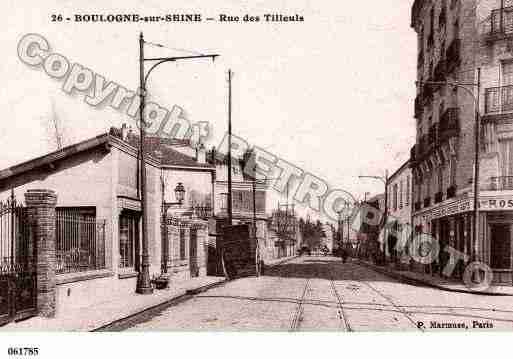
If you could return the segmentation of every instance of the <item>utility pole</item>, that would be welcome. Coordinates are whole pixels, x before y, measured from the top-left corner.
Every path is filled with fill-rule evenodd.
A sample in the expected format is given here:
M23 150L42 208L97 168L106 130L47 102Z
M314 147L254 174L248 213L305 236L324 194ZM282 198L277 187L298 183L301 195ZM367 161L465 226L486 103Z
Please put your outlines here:
M147 178L145 158L145 126L144 115L146 91L146 83L151 72L162 63L186 60L193 60L205 58L211 58L213 61L219 55L215 54L173 57L144 58L144 46L145 42L141 31L139 38L139 53L140 89L140 102L139 113L140 121L139 125L140 129L139 158L141 215L142 219L142 231L141 242L142 240L141 263L137 278L136 293L141 294L149 294L153 293L153 289L150 278L149 272L150 262L149 264L148 240L149 242L148 227ZM144 61L148 61L153 63L146 74L145 72ZM164 47L163 46L156 44L160 47Z
M481 73L481 69L479 67L477 70L477 89L475 111L475 163L474 170L475 168L474 181L474 250L474 256L475 260L479 260L479 215L479 192L480 152L480 115L479 110Z
M384 219L384 227L383 225L384 233L384 258L383 258L386 265L386 257L388 250L388 241L387 230L388 210L388 177L389 173L387 168L385 175L385 198Z
M229 87L228 92L228 199L227 197L228 203L228 225L232 226L233 222L232 195L232 155L231 151L232 147L232 124L231 117L232 113L231 94L231 87L232 73L230 68L228 71L228 83Z
M148 221L147 202L146 179L145 152L145 127L146 125L144 120L145 94L146 91L144 69L144 43L143 34L141 31L139 38L139 46L140 84L140 109L139 113L140 117L140 121L139 125L140 129L140 136L139 153L141 177L140 181L141 193L140 192L142 223L142 245L141 266L137 280L136 292L140 294L149 294L153 293L153 288L151 284L149 272L148 234Z
M257 223L256 204L256 173L254 173L253 176L252 188L253 204L253 222L254 236L256 240L257 238Z

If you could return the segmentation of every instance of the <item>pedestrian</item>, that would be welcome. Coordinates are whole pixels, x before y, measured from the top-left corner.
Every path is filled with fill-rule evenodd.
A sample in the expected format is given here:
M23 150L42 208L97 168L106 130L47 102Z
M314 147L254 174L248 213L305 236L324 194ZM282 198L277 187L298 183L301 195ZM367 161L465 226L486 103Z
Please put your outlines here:
M344 248L342 248L341 251L341 256L343 263L346 263L348 257L348 253L346 249Z

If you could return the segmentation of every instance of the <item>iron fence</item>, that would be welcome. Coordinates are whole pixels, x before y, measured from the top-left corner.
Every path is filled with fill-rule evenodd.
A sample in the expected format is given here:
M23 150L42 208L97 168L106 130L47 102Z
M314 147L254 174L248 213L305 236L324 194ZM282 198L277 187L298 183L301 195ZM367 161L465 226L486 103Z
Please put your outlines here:
M56 273L60 274L105 269L105 232L106 220L98 220L94 217L85 216L76 211L56 212Z
M26 208L22 204L17 202L13 195L4 202L0 202L0 273L13 273L26 268L33 264L32 248L29 248L29 242L30 226L26 219Z

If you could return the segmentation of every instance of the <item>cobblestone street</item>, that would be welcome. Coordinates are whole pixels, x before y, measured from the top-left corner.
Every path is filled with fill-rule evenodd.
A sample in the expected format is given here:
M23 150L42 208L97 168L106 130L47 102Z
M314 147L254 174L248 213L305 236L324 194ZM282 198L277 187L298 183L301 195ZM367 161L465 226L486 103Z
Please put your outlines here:
M511 330L513 326L513 312L510 308L511 298L506 296L485 296L462 293L455 293L401 283L354 263L343 264L338 258L309 256L298 258L270 269L260 278L246 278L235 280L159 311L142 314L109 329L116 330L207 330L222 331L245 330L308 331L415 331L448 330Z

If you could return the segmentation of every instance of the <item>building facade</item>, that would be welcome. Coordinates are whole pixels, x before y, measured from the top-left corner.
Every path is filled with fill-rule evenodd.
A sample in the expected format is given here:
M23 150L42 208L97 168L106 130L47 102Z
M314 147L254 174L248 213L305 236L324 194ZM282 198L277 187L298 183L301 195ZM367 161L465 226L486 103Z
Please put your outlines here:
M411 188L412 178L410 165L410 161L408 160L388 178L387 186L388 198L387 211L388 209L388 226L391 230L389 235L388 254L397 262L407 258L407 248L403 248L398 251L394 250L397 243L401 236L407 236L411 235L412 210L412 192Z
M44 189L53 191L56 195L55 220L55 273L57 312L65 315L66 311L134 293L141 262L141 217L140 184L137 138L123 129L113 129L109 132L43 156L0 171L0 202L13 194L18 199L23 199L27 191ZM186 156L161 143L154 145L148 142L148 154L146 163L148 203L148 244L150 264L150 275L155 276L167 271L172 281L206 274L207 258L206 253L209 242L207 223L209 214L197 210L213 203L213 195L215 168L200 159ZM175 201L175 190L178 183L182 184L185 190L183 204L166 208L168 221L163 222L163 203Z
M356 232L357 241L356 250L356 254L359 258L372 260L375 262L381 261L380 253L382 253L383 248L379 241L379 237L383 223L383 216L385 209L385 194L379 194L368 199L360 204L355 216L351 220L351 226Z
M415 101L416 143L411 152L411 164L414 181L413 188L414 207L413 222L416 232L428 233L438 240L442 250L434 265L425 270L440 272L449 259L442 249L449 246L465 254L470 258L484 262L493 269L495 282L512 283L513 193L513 75L513 0L440 0L434 1L416 0L412 9L412 26L418 37L417 78L419 84ZM479 174L479 236L473 237L473 212L476 101L480 119ZM457 277L462 276L463 264L460 260L453 275ZM462 86L451 86L429 83L425 81L454 82Z

